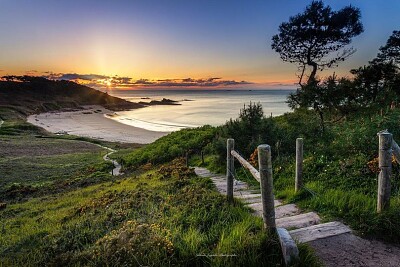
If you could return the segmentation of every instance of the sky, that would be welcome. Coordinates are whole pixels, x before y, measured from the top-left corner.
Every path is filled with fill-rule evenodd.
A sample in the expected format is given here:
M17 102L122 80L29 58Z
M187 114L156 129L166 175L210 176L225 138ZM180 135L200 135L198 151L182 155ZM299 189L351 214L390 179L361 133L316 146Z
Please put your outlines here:
M311 1L299 0L173 0L107 0L0 0L0 75L43 75L51 78L76 80L89 85L101 84L105 86L127 88L152 87L167 88L171 87L228 88L295 88L297 66L281 61L278 54L271 49L271 37L278 32L279 25L290 17L302 12ZM352 57L335 69L326 70L319 75L328 75L334 72L342 76L350 75L349 70L363 65L376 56L379 47L385 44L393 30L400 30L400 0L333 0L324 2L336 10L350 4L360 9L365 32L353 39L352 46L358 50Z

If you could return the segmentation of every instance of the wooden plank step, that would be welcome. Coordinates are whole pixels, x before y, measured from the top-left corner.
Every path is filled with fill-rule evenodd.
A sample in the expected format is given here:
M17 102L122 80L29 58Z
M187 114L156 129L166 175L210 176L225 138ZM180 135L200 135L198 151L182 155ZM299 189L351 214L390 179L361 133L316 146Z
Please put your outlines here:
M294 204L288 204L280 206L279 206L275 208L275 218L278 219L285 217L292 216L296 215L300 213L300 211L296 205Z
M289 216L291 216L299 214L300 212L296 205L292 204L286 204L288 205L277 206L275 209L275 218L277 219ZM255 205L251 207L254 211L254 214L260 217L262 217L263 210L262 208L262 204L260 203L259 205ZM279 202L275 202L274 204L279 205ZM249 206L253 204L248 205Z
M320 221L320 217L314 212L309 212L307 213L299 214L294 216L284 217L276 220L276 226L279 227L289 229L293 229L304 228L309 226L318 224Z
M261 198L243 198L245 199L241 199L244 203L248 204L259 203L261 202Z
M315 225L303 228L290 231L289 232L293 239L299 241L297 242L304 243L309 242L315 240L338 235L346 233L351 232L350 228L340 222L335 221L327 223Z
M251 208L256 211L262 211L262 203L260 198L259 200L260 202L253 203L246 205L246 206ZM282 203L278 200L274 200L274 203L275 207L281 205Z
M247 194L244 192L240 192L243 194L236 196L237 198L242 200L247 199L257 199L261 200L261 194L257 193L253 194L249 192Z

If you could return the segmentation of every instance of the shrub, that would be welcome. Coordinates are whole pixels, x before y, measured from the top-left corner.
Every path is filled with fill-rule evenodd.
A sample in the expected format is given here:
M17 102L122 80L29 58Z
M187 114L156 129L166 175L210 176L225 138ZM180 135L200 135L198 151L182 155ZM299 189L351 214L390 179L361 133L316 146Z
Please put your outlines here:
M170 258L174 252L174 246L171 240L171 234L168 230L157 224L140 223L136 221L128 221L119 229L111 232L97 241L93 249L92 260L103 265L114 265L116 262L119 265L148 266L156 264L158 266L163 266L168 265Z

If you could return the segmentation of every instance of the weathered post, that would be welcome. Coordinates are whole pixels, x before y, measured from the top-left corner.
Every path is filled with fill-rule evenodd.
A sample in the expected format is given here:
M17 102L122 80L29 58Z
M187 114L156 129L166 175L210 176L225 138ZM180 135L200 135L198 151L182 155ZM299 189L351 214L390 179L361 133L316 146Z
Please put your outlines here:
M298 192L301 188L303 185L303 180L302 176L303 172L303 139L301 138L297 138L296 141L296 165L295 184L295 192Z
M185 156L186 167L189 167L189 154L187 150Z
M201 153L201 157L202 165L204 165L204 153L202 149Z
M230 202L234 201L233 200L233 183L234 163L234 158L231 153L232 150L234 150L234 139L227 139L227 170L226 174L227 180L227 200Z
M269 145L259 145L258 148L259 174L260 172L262 202L263 208L263 215L264 227L267 229L275 232L276 227L275 220L275 211L274 204L273 185L272 166L271 155L271 149Z
M388 208L390 204L390 194L391 188L390 179L392 171L392 141L393 139L392 134L386 131L378 132L379 140L379 164L380 172L378 178L378 187L377 208L377 212L379 213Z

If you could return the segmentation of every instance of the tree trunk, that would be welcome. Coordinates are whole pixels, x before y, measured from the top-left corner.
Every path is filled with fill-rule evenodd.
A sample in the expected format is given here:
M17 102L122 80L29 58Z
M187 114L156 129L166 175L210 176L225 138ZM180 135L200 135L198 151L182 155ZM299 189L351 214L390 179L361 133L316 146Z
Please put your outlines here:
M308 79L307 83L308 85L312 83L314 80L315 82L315 78L318 67L317 63L316 63L312 61L308 61L307 64L313 68L311 73Z

